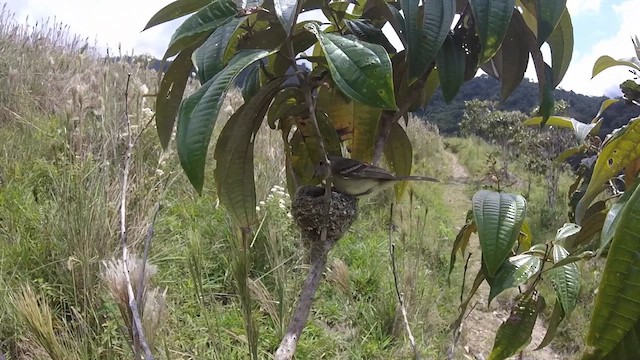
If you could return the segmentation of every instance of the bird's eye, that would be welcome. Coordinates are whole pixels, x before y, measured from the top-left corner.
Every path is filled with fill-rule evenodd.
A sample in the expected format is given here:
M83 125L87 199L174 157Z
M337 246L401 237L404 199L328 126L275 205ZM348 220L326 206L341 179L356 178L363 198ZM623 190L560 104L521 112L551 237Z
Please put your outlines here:
M320 166L324 166L325 164L326 163L322 160L320 160L318 164Z

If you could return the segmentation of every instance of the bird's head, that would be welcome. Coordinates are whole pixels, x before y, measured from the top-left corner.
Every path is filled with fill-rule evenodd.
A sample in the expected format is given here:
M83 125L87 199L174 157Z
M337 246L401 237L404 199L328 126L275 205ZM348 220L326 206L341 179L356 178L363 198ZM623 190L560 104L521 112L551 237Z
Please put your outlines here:
M313 175L313 178L323 180L329 178L331 173L330 163L329 160L320 160L315 167Z

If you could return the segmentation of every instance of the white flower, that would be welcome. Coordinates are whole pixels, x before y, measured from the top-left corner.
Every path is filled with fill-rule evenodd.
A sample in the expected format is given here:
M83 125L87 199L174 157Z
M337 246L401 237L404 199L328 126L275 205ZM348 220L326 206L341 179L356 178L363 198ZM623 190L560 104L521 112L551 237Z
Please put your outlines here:
M285 208L286 210L286 207L284 203L280 203L279 206L280 208L284 210Z
M260 211L260 207L258 206L256 206L256 211Z
M289 212L285 215L290 219L292 218L292 214Z
M161 169L156 169L155 174L156 172L156 175L160 177L165 175L164 171Z
M263 206L266 204L265 201L260 201L259 204Z
M149 88L144 84L142 84L139 89L140 93L143 95L144 95L148 94L149 90Z

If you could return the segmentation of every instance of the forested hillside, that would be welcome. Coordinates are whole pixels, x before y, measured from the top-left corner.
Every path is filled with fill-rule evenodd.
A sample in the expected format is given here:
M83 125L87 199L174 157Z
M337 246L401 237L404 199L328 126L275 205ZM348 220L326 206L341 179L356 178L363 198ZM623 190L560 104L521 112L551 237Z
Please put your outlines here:
M446 104L440 90L437 91L429 104L416 114L424 119L437 125L444 134L456 134L459 130L459 125L464 109L464 102L471 99L490 100L500 101L500 82L486 75L483 75L463 84L457 95L451 103ZM572 91L554 90L554 96L555 100L565 100L570 104L570 116L584 122L589 122L596 114L602 102L607 97L595 97L579 94ZM538 85L525 79L522 83L501 106L500 110L520 111L529 114L539 103ZM605 120L601 129L601 134L605 134L627 123L629 119L640 116L640 108L628 105L623 102L619 102L610 107L604 114Z

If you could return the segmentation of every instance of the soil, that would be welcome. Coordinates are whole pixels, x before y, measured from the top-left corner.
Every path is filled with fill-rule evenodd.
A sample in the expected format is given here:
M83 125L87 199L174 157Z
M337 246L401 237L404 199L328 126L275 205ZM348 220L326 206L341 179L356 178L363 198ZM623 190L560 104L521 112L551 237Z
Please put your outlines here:
M489 290L489 285L485 281L480 287L467 309L467 313L462 325L461 334L453 352L453 359L473 359L482 360L487 359L493 346L496 331L503 321L509 317L510 305L509 301L513 298L514 293L507 292L493 300L490 306L487 305ZM447 186L448 200L451 204L470 203L470 199L460 189L460 183L469 183L469 176L464 166L460 164L455 154L449 153L449 162L452 167L452 177ZM542 360L563 359L560 355L554 352L550 346L540 350L534 351L546 333L546 327L542 319L539 317L532 334L532 340L523 353L522 357L514 357L515 359ZM467 275L467 290L480 267L480 250L477 235L471 237L468 251L472 253L468 266ZM460 224L464 223L464 214L460 214ZM461 266L459 259L457 266Z

